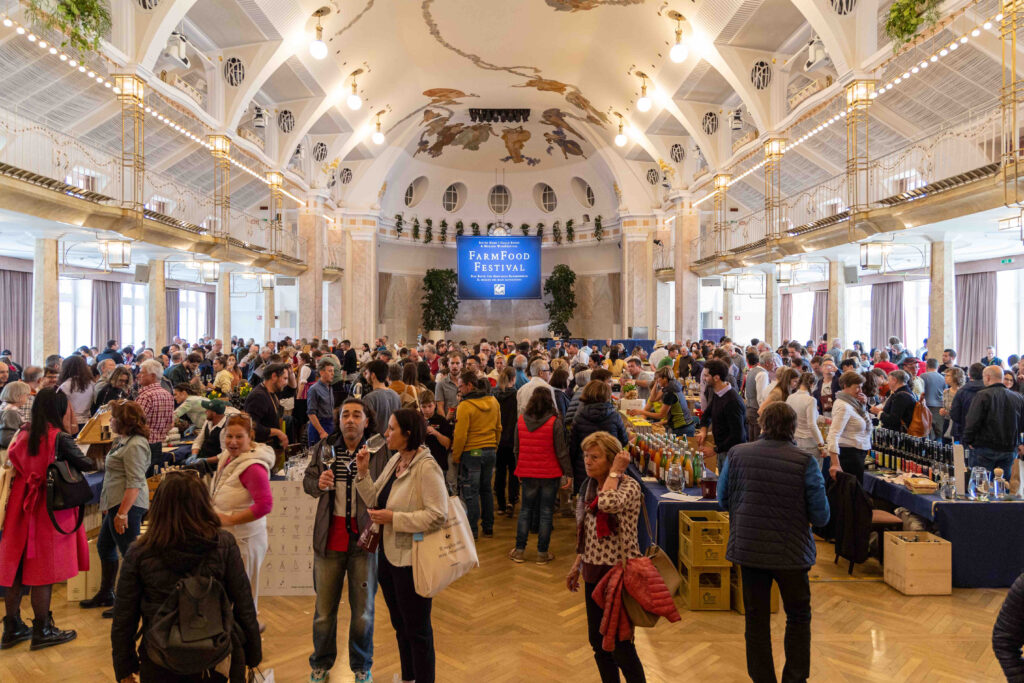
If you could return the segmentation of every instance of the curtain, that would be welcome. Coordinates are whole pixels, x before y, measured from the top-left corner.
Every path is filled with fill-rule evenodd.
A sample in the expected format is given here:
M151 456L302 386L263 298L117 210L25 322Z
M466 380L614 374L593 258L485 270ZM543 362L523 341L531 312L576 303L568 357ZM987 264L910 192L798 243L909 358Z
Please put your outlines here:
M783 341L790 341L792 337L792 293L786 293L781 295L780 318L780 333ZM765 341L770 345L776 343L776 340L769 339Z
M392 274L388 273L378 273L378 324L384 325L385 310L391 282L392 278Z
M870 306L871 316L871 332L870 343L872 348L877 349L885 348L888 344L888 338L893 335L903 341L905 337L904 310L904 282L897 282L872 285Z
M179 334L179 289L165 289L167 331L167 339L160 343L161 346L169 341ZM153 347L157 347L156 342ZM188 340L194 342L195 340Z
M811 326L811 339L817 342L827 330L828 290L819 290L814 292L814 297L812 309Z
M100 349L106 349L108 340L119 340L122 334L121 327L121 283L103 280L92 280L92 319L93 345Z
M987 346L996 344L997 322L996 291L997 281L995 272L983 272L956 276L955 287L956 337L959 364L966 367L984 357Z
M622 325L621 297L621 283L622 273L608 273L610 291L612 302L613 324ZM623 336L626 330L623 330Z
M13 360L23 367L32 363L31 334L33 303L32 273L4 270L0 270L0 290L3 294L3 304L0 308L0 347L11 350Z
M205 292L206 312L206 334L211 337L215 335L216 317L216 294L213 292Z

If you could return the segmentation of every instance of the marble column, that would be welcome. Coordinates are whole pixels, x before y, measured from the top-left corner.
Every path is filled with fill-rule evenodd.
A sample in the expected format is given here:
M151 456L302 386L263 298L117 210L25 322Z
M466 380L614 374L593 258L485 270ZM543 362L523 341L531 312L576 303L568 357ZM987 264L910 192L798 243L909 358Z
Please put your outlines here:
M311 197L308 206L300 213L298 221L298 233L300 241L305 240L303 255L307 268L298 278L298 314L297 337L304 338L322 337L324 332L323 315L323 269L325 248L325 222L318 198Z
M843 348L852 348L852 344L845 336L845 311L846 287L844 273L845 265L842 260L835 260L828 263L829 282L826 327L829 342L828 347L832 347L832 340L839 339L843 344Z
M622 272L621 276L622 290L622 338L629 337L630 328L646 327L648 338L656 334L656 280L654 274L653 251L653 232L656 226L656 219L652 217L622 217Z
M147 322L147 344L158 353L162 347L168 343L166 294L165 279L165 262L161 259L156 259L149 262Z
M222 339L227 345L231 337L231 308L230 285L231 273L223 269L222 263L219 279L216 286L215 299L215 323L216 337Z
M779 286L776 280L776 266L771 263L765 273L765 341L774 348L781 343L781 294Z
M326 296L327 300L327 318L324 322L327 338L332 339L336 337L340 340L345 333L344 328L343 301L343 280L328 283ZM327 231L327 241L328 249L333 251L336 259L339 251L343 249L342 242L343 236L341 228L328 226Z
M722 307L722 326L725 336L732 338L734 330L734 292L723 290Z
M674 297L675 301L674 324L676 341L696 340L700 338L699 278L690 268L691 248L699 236L700 225L700 215L698 209L686 208L676 214L674 254Z
M275 295L276 289L267 289L262 292L263 304L264 340L272 340L272 328L276 327ZM302 306L303 291L300 287L299 302L300 311ZM299 337L305 336L299 333Z
M31 340L31 363L43 367L46 356L58 353L59 345L58 306L59 298L58 241L54 239L36 239L34 247L33 275L32 282L33 294ZM24 364L25 359L17 359Z
M346 216L343 225L345 244L345 264L343 281L344 295L343 300L345 336L355 345L363 343L373 343L377 333L378 308L377 295L378 282L377 265L376 219L372 216Z
M941 364L942 353L945 348L956 348L955 285L955 272L952 241L944 240L930 243L930 273L928 354L929 358L938 358Z

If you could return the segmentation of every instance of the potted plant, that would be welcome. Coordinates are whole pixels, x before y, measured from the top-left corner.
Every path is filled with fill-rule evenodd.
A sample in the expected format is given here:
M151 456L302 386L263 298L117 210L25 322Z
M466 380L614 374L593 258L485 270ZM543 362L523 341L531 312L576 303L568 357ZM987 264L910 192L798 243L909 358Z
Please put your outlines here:
M480 227L479 223L475 221L471 223L471 230L473 236L480 236Z
M562 234L560 225L560 221L556 220L553 224L552 229L552 234L555 244L560 245L562 242Z
M428 244L433 241L432 222L432 218L427 218L424 222L425 229L424 230L424 238L423 240L424 244Z
M110 30L112 25L108 2L104 0L27 0L26 14L32 23L43 28L54 30L66 36L60 46L69 45L84 56L91 52L99 52L102 36Z
M523 236L529 236L530 230L530 225L527 223L522 223L520 227Z
M462 220L458 220L455 225L456 233L456 237L460 237L464 235L464 225Z
M446 243L447 239L447 235L448 225L446 219L442 219L439 225L440 229L439 237L439 241L442 245Z
M940 0L895 0L890 7L884 28L885 34L892 42L894 53L898 52L900 48L915 37L921 29L931 27L938 21Z
M597 215L594 220L594 236L596 241L601 242L603 238L603 228L602 217L601 215Z
M413 241L419 241L420 237L420 225L418 217L414 217L413 221L412 236Z
M457 293L457 273L451 269L428 269L423 280L423 286L424 294L421 300L422 320L423 329L430 331L430 338L442 338L444 333L450 332L458 312L459 304Z
M574 228L574 219L568 219L565 226L566 232L566 240L570 243L574 242L575 231Z
M396 238L399 239L401 238L404 226L404 220L402 215L403 214L399 213L395 215L395 222Z
M577 305L574 290L576 275L573 270L564 264L559 264L554 267L551 275L545 282L543 290L547 300L544 304L549 316L549 321L547 328L553 337L560 338L567 338L571 336L568 323L573 317Z
M540 238L543 242L544 232L544 227L545 227L543 222L538 222L536 228L536 236Z

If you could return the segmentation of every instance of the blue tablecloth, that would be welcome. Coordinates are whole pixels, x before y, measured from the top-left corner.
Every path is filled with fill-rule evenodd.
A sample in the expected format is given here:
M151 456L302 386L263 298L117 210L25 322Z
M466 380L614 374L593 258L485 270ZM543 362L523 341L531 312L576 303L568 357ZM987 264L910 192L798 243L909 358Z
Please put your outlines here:
M92 499L87 503L90 505L95 505L99 503L104 476L103 472L84 473L85 479L89 485L93 495Z
M656 482L642 481L641 486L644 496L644 502L657 544L665 551L674 562L678 562L679 546L679 511L684 510L721 510L716 499L704 499L697 501L677 501L661 498L663 494L668 493L667 487ZM648 534L642 513L639 522L639 538L641 550L645 550L650 544L651 540ZM685 494L700 496L702 491L697 487L683 490Z
M1017 534L1024 526L1024 501L979 502L975 501L948 501L936 495L913 494L905 488L883 479L876 474L868 472L864 476L864 488L869 494L889 501L935 522L938 534L952 544L952 582L955 587L1009 587L1024 569L1024 544L1019 543Z

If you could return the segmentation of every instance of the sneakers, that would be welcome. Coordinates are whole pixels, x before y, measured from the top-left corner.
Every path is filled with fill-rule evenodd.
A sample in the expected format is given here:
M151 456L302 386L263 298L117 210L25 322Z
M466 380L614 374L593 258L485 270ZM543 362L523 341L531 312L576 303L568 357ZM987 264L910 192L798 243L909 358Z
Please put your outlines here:
M525 561L524 556L524 550L516 548L513 548L508 554L507 558L517 563L522 563Z
M328 683L330 674L329 670L325 669L313 669L309 678L309 683Z
M514 506L513 504L509 504L505 506L505 515L510 518L514 517Z
M372 673L368 671L366 672L355 672L354 677L355 683L372 683L373 681Z
M536 560L536 564L540 565L544 565L549 563L555 559L554 553L549 552L538 553L538 556Z

